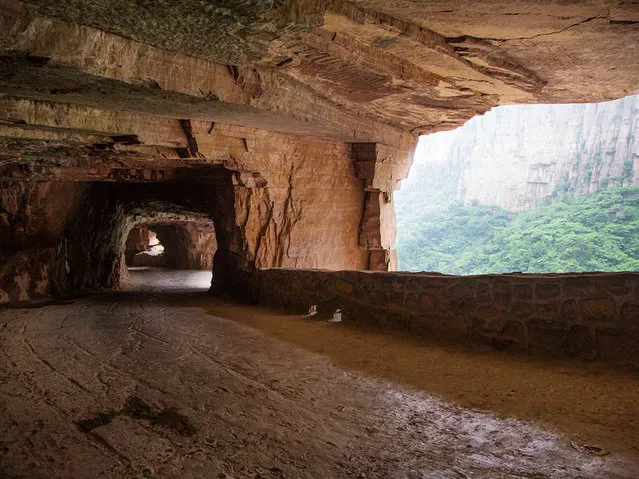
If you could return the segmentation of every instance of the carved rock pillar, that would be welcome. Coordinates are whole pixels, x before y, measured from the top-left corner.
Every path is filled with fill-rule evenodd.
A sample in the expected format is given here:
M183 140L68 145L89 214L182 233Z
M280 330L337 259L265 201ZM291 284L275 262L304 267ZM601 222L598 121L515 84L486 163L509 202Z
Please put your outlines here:
M393 271L397 269L397 257L395 247L396 225L395 212L393 200L393 192L399 185L400 180L406 177L412 158L414 150L402 151L377 143L351 143L351 157L355 164L357 177L363 179L366 193L364 211L360 225L359 244L369 251L368 270Z

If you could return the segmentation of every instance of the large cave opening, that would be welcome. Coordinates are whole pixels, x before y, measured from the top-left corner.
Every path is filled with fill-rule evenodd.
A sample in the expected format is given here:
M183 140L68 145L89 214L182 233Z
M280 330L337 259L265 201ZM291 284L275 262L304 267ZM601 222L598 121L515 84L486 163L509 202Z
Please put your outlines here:
M639 96L629 96L618 100L595 104L534 105L501 106L469 121L458 129L420 137L411 173L395 196L398 228L397 249L400 270L437 272L461 275L520 272L542 273L605 271L639 271Z
M243 477L638 478L639 446L639 271L639 254L639 105L637 97L596 105L568 105L639 95L639 1L211 0L0 0L0 451L1 477L181 477Z

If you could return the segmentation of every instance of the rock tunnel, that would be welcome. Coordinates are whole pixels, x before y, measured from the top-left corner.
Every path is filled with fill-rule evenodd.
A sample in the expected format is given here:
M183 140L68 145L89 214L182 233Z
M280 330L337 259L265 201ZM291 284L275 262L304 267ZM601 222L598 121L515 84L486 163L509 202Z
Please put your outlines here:
M179 269L189 269L212 270L213 258L217 247L214 226L211 220L190 216L184 216L178 220L155 223L141 223L132 228L127 237L125 251L125 265L136 267L155 266Z
M509 275L469 279L396 272L394 192L408 175L418 135L452 129L498 105L605 101L639 93L639 3L607 0L491 2L393 0L188 2L0 0L0 297L3 347L12 389L2 399L14 419L2 424L1 458L10 474L91 477L98 474L200 477L206 467L224 477L282 477L277 474L317 477L409 477L414 470L437 477L505 477L509 474L549 476L558 460L567 472L556 477L631 477L638 460L631 436L637 432L636 416L622 436L609 432L637 413L636 381L626 372L639 364L639 280L636 273L551 276ZM450 357L442 376L456 370L457 386L436 391L419 382L423 394L439 394L443 403L402 390L395 394L356 361L343 357L330 364L282 340L284 329L262 337L218 318L272 318L266 311L220 302L219 296L286 308L296 314L341 311L347 324L448 344L495 348L502 372L515 363L540 378L547 365L532 366L519 357L553 357L577 379L583 369L594 378L613 368L591 386L604 398L616 391L615 409L602 418L596 397L573 427L547 411L568 406L555 397L539 415L542 426L557 425L577 446L551 434L482 413L495 412L523 420L538 419L532 411L503 406L486 365L484 385L460 398L454 390L464 382L455 364L474 365L472 357ZM136 266L213 271L208 295L168 298L117 294L127 279L127 268ZM305 451L279 437L289 421L282 415L297 393L305 405L291 414L296 432L322 423L334 396L345 397L338 416ZM428 441L409 442L427 408L441 412L424 431L442 430L447 439L427 455ZM516 430L547 438L524 457L487 443L491 423L503 442L527 449ZM453 438L458 431L444 419L448 400L457 401L449 414L481 426L463 447ZM183 442L173 456L162 456L163 442L177 438L206 445L194 464ZM48 457L46 437L59 429L73 452ZM41 416L36 449L35 457L21 438L32 420ZM254 418L238 420L252 407L277 411L270 426ZM342 341L370 355L354 333L346 330L318 350ZM297 365L310 365L308 381L327 381L325 387L306 393ZM348 365L359 364L353 395L339 377ZM226 399L237 408L222 411L202 400L210 386L221 405ZM18 379L26 367L47 373L27 386ZM165 248L162 256L141 256L153 236ZM355 414L366 434L342 412L370 408L371 419ZM491 460L454 453L462 447L481 449ZM255 430L262 435L241 458L237 452ZM395 446L382 447L394 426L404 428ZM589 445L601 430L588 422L607 424L602 447ZM304 419L316 393L321 403L317 418ZM31 397L32 408L20 414L15 397ZM162 373L155 377L140 367L146 360ZM197 418L196 403L216 411ZM238 365L242 361L251 367L281 364L265 372ZM242 388L255 392L251 400L239 399ZM101 457L89 468L77 458ZM396 425L381 409L397 410ZM134 438L146 437L151 445L145 450ZM212 432L230 420L229 432ZM613 450L610 461L595 453ZM221 380L218 390L204 377ZM409 346L392 350L398 359ZM87 367L74 363L84 353ZM149 354L138 363L123 360ZM588 386L574 378L574 390ZM61 398L72 394L75 406Z
M513 26L500 23L501 13L481 28L471 20L482 8L463 6L463 17L407 3L396 13L354 2L307 2L296 8L257 5L228 10L236 25L227 29L223 20L195 35L204 14L194 6L182 27L183 33L174 37L149 28L145 21L163 17L161 32L175 28L169 14L181 8L171 4L141 10L122 4L135 24L114 15L105 2L80 2L76 9L65 3L4 1L2 5L2 164L2 252L5 265L0 281L4 302L98 286L113 286L120 259L106 244L119 244L121 224L140 200L169 204L208 216L214 222L219 243L216 276L234 278L226 287L247 279L256 267L396 270L393 192L408 173L418 134L450 129L498 104L599 101L637 92L633 73L636 7L596 2L566 6L552 4L558 15L543 12L533 3L524 9L530 16ZM581 54L584 38L605 53L608 64ZM74 231L83 231L98 244L82 244ZM263 40L265 32L281 27L279 39ZM407 20L413 14L422 19L422 27ZM233 30L243 24L246 40ZM82 271L94 264L94 278ZM545 15L547 22L527 21ZM203 38L222 38L208 45Z

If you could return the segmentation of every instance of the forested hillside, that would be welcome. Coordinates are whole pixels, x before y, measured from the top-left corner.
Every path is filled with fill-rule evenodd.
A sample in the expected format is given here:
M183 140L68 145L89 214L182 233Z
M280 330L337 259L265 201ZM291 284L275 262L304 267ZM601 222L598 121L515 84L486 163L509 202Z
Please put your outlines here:
M420 220L400 225L403 232L398 238L400 269L412 271L437 271L449 274L474 274L514 272L623 271L639 271L639 188L607 188L591 195L564 199L557 203L518 213L507 212L500 207L468 206L454 203L443 209L434 209Z
M396 196L398 228L397 247L400 269L412 271L436 271L451 274L473 274L513 272L620 271L639 270L639 97L629 97L618 101L597 105L559 105L525 106L521 111L512 113L493 111L493 118L476 118L460 129L423 138L410 175Z

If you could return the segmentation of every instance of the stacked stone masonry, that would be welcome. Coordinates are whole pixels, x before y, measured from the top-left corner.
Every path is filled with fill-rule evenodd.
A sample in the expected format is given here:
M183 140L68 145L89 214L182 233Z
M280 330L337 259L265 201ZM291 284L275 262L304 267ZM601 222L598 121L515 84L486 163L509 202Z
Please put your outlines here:
M261 304L283 306L303 313L314 304L320 313L331 313L340 308L344 320L360 325L407 331L416 335L441 341L487 343L499 349L512 349L559 356L569 356L633 366L639 365L639 273L602 273L542 275L516 274L461 277L426 273L401 273L358 271L297 270L273 268L258 270L253 277L253 294Z

